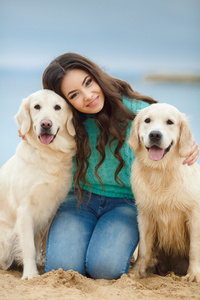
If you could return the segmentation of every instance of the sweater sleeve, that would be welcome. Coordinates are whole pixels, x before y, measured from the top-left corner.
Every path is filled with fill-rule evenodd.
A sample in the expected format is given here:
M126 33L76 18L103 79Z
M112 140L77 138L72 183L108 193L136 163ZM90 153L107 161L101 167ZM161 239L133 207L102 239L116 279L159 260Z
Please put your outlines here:
M124 97L123 98L123 102L126 107L130 110L136 114L142 109L148 107L150 104L146 102L141 100L131 99Z

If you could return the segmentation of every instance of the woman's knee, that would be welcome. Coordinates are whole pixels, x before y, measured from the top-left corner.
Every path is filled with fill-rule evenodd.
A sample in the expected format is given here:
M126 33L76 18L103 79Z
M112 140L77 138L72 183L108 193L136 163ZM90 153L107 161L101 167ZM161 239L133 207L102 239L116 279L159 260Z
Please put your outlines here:
M86 256L86 271L92 278L97 279L107 279L111 280L120 278L122 274L126 274L128 272L130 265L130 261L133 254L137 246L139 237L138 236L137 231L128 238L121 238L122 243L113 240L111 241L106 241L106 237L103 242L100 237L99 241L95 240L95 237L93 236L89 244Z
M126 267L119 262L121 261L117 261L107 260L107 259L103 261L101 259L97 260L89 259L86 262L86 273L87 273L94 279L105 279L109 280L116 279L120 278L122 274L127 273Z

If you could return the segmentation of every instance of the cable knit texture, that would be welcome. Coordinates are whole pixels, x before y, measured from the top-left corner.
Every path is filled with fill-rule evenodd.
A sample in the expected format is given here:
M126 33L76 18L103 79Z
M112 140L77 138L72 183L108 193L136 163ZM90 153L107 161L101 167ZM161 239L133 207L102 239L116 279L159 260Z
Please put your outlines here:
M105 149L106 155L105 160L98 170L98 173L100 176L104 185L104 189L103 189L95 175L95 166L98 164L100 156L99 152L96 149L96 140L99 133L99 130L95 123L95 118L88 118L84 123L89 135L90 145L92 153L89 159L89 167L87 173L87 181L91 184L92 190L91 192L99 195L103 195L109 197L126 197L130 199L134 198L131 188L130 179L131 166L133 162L134 158L134 154L129 145L128 140L130 133L132 122L131 120L127 132L127 138L120 152L126 164L126 166L120 171L118 175L120 179L124 182L125 186L124 188L116 182L114 177L116 169L119 163L119 162L114 156L111 152L108 144ZM140 110L150 105L148 103L140 100L130 99L123 97L123 104L133 112L137 114L139 110ZM85 185L84 189L89 191L89 187ZM113 143L112 150L115 148L116 144Z

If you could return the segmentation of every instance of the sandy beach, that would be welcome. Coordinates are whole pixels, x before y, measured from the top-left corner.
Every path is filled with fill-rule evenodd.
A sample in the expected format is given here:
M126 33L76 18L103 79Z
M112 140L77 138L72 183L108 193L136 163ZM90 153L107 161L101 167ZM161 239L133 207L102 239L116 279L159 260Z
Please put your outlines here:
M29 280L21 281L22 269L19 268L6 271L0 270L0 299L3 300L38 300L47 299L52 300L56 299L75 300L81 300L85 299L90 300L95 300L99 299L104 300L147 300L174 299L178 300L191 299L200 299L200 283L190 282L185 281L184 279L175 275L163 277L153 274L149 274L147 278L143 279L136 279L133 274L123 275L117 280L95 280L83 276L76 272L70 270L65 272L61 269L44 274L43 269L40 269L40 277Z

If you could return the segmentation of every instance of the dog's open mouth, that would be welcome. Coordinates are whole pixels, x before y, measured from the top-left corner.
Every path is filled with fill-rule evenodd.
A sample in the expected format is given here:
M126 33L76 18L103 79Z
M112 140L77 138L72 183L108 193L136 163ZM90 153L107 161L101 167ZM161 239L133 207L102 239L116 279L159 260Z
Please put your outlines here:
M41 143L45 145L48 145L53 142L53 141L56 137L57 133L58 133L59 129L58 129L55 135L49 134L48 133L40 134L38 137Z
M159 161L160 160L164 157L167 152L169 152L173 143L171 143L166 149L162 149L155 145L149 148L147 146L146 149L148 150L150 159L155 161Z

